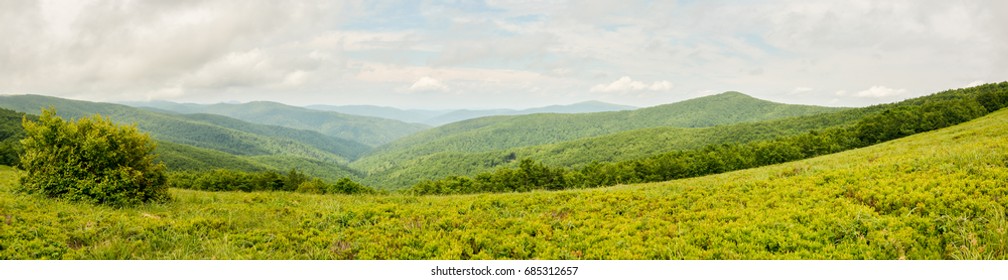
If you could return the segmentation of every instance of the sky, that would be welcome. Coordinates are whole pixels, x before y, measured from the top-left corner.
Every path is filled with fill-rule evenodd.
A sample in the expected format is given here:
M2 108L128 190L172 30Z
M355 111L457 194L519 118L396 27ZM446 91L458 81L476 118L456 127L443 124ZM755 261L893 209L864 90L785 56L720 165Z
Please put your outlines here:
M0 8L0 94L38 94L85 100L112 102L160 100L205 103L269 100L295 105L327 104L336 105L365 104L405 108L446 109L527 108L594 100L645 107L733 90L777 102L834 106L860 106L891 102L954 88L1008 80L1008 16L1008 1L633 1L537 1L515 0L458 1L77 1L2 0Z

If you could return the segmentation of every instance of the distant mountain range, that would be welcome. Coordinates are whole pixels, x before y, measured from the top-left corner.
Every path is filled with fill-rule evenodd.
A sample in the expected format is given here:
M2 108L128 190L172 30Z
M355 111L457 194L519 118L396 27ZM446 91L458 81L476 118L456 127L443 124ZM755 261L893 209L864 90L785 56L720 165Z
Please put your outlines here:
M330 111L316 110L273 102L261 101L245 103L229 103L207 104L179 103L163 101L131 103L129 105L145 108L151 108L162 111L184 114L213 114L226 116L252 123L281 126L285 127L315 131L330 136L354 141L372 146L378 146L425 129L430 128L427 125L403 122L391 119L346 114Z
M695 148L710 144L766 139L845 119L827 120L812 116L844 109L815 106L781 104L755 98L734 91L641 109L595 101L520 110L466 110L444 111L405 110L377 106L300 107L271 102L200 104L165 102L135 103L131 106L64 99L37 95L0 96L0 107L37 115L40 108L53 107L66 119L100 114L120 123L133 123L159 141L161 158L174 170L203 170L217 168L248 170L285 170L296 168L314 176L330 179L351 176L382 189L402 188L421 180L486 171L501 165L513 164L513 160L529 158L564 166L585 164L595 161L625 160L671 150ZM760 124L755 122L782 119L806 115L802 122ZM406 121L425 122L433 125L450 122L436 127Z
M385 118L414 123L420 123L435 126L466 120L490 116L513 115L524 115L540 113L564 113L569 114L602 112L632 110L638 107L614 104L598 101L587 101L566 105L555 105L521 110L503 109L471 110L464 109L460 110L407 110L389 107L362 105L339 106L325 105L317 105L307 106L307 108L332 111L347 114Z
M280 126L252 123L224 116L205 114L182 114L142 109L118 104L91 102L36 95L16 95L12 96L0 96L0 108L38 115L41 108L55 108L60 116L66 119L72 119L99 114L121 124L134 124L142 131L148 133L161 143L158 149L162 159L174 170L225 168L252 170L270 169L283 171L296 168L318 177L336 179L354 174L345 164L369 152L370 146L353 140L330 136L314 131ZM362 123L357 124L360 129L372 131L379 135L404 135L410 132L399 131L381 134L381 124L390 122L400 124L405 127L413 127L417 125L376 118L367 118L377 121L377 125Z

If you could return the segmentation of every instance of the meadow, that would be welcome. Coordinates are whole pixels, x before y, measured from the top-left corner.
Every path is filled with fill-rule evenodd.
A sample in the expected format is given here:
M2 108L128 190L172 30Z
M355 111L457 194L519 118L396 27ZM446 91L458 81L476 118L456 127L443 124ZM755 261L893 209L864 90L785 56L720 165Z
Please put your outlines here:
M171 201L120 208L57 200L15 192L18 171L0 167L0 259L1008 259L1008 111L1001 110L972 121L867 147L805 160L702 177L663 182L578 190L441 196L383 195L320 195L285 192L209 192L170 188Z

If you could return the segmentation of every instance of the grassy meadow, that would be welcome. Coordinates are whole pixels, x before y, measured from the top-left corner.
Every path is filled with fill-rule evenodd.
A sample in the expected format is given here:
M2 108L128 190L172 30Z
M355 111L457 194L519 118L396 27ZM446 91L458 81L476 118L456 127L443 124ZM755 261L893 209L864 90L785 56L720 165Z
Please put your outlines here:
M53 200L16 192L18 171L0 167L0 259L1008 259L1008 109L969 122L868 147L806 160L710 176L666 182L582 190L449 196L371 195L316 195L285 192L211 192L171 189L172 201L122 208Z

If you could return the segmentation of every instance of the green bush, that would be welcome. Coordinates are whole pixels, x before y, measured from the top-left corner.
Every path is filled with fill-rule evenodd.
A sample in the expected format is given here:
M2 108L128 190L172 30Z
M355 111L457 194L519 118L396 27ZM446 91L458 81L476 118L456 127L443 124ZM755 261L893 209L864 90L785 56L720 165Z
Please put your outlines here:
M43 110L37 122L24 119L25 138L21 141L24 151L20 158L22 167L28 173L20 179L22 191L40 194L49 197L117 206L130 205L167 198L165 168L163 164L156 161L155 147L148 135L141 133L133 126L117 126L109 120L98 115L88 118L82 118L75 122L67 122L56 115L54 109Z

